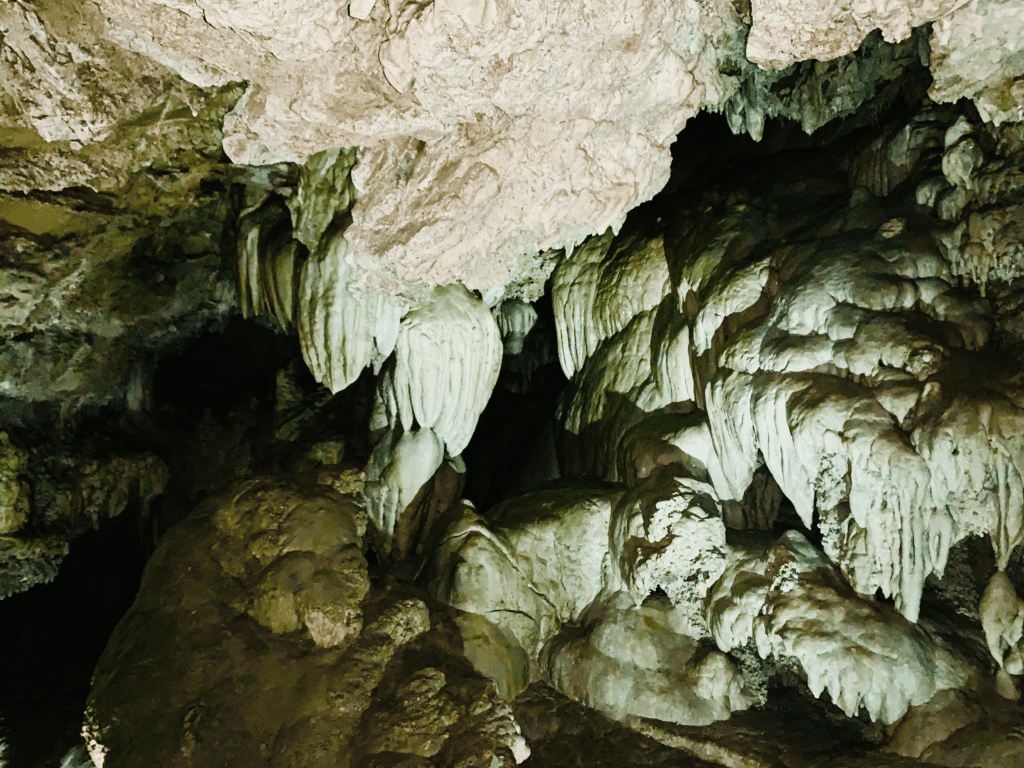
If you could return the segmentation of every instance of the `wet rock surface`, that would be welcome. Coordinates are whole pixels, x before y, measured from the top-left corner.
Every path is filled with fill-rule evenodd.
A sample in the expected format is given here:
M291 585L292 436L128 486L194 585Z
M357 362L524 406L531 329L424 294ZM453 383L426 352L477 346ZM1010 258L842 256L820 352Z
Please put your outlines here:
M327 486L251 479L210 498L168 533L147 566L137 600L117 628L96 668L83 729L93 762L104 766L226 764L281 766L390 765L403 754L437 759L436 765L514 765L527 751L508 709L486 678L429 667L407 669L397 677L391 665L402 664L403 649L432 627L428 606L420 599L368 592L370 586L360 544L364 523L359 503Z

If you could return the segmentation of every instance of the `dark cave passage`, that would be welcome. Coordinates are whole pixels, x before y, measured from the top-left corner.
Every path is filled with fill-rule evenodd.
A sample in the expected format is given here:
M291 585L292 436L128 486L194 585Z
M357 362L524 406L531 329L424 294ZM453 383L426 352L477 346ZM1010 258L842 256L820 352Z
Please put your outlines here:
M137 530L137 510L129 510L97 530L88 530L73 540L54 581L0 600L0 672L5 683L0 688L0 742L7 746L0 755L11 768L56 768L67 753L81 741L81 719L95 664L106 646L113 628L135 600L147 554Z

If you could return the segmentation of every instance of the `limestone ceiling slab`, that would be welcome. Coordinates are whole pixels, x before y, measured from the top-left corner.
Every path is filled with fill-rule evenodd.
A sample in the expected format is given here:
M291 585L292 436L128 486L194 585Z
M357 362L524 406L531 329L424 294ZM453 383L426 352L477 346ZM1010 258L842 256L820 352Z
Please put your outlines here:
M974 100L984 120L998 123L1024 120L1024 7L1022 0L926 0L917 3L888 0L828 0L754 0L751 5L752 23L746 49L748 60L768 70L779 70L799 61L829 61L855 51L871 30L880 29L886 42L899 42L910 37L912 28L935 22L930 37L930 67L935 80L929 95L938 102L954 102L965 96Z
M37 8L17 2L5 2L0 9L0 84L28 124L46 142L72 141L81 144L101 137L113 125L158 103L175 79L170 73L143 57L120 48L96 36L79 35L76 41L58 34L72 24L80 30L95 30L98 23L102 29L102 19L98 14L61 9L57 3L43 3Z
M1024 120L1024 3L1019 0L979 0L963 5L950 15L936 22L931 39L931 68L935 81L929 93L937 102L953 102L966 95L974 101L983 119L997 123Z
M751 5L752 25L747 42L747 56L753 62L767 69L781 69L795 62L811 59L828 61L856 50L868 33L877 28L881 29L885 40L895 43L909 37L912 28L947 16L960 6L966 5L965 0L925 0L921 2L905 2L889 0L831 0L754 0Z
M395 293L414 283L440 284L461 280L472 289L505 284L524 268L523 255L579 243L587 235L619 225L628 211L663 188L672 162L668 148L685 122L705 104L719 104L732 88L719 71L719 60L742 30L733 5L715 0L670 3L663 0L576 0L551 4L521 2L359 3L259 0L100 0L109 38L160 63L201 87L246 80L250 89L225 121L224 149L234 162L256 164L304 160L315 152L338 146L362 146L354 181L364 197L352 211L353 225L347 233L356 284Z

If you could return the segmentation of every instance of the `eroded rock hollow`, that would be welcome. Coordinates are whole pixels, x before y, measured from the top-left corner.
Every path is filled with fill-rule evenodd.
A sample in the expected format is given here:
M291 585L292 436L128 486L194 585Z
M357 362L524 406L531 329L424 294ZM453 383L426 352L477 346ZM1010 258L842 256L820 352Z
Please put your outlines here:
M0 407L0 765L12 768L464 768L606 766L1016 768L1024 762L1024 5L1018 0L918 3L481 1L5 0L0 8Z

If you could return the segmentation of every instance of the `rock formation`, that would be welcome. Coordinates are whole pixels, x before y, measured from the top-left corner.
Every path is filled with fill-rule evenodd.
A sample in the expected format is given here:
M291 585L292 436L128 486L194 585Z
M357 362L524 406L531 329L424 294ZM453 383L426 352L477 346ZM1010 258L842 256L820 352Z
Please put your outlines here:
M1024 371L1024 5L1018 0L847 3L627 0L414 2L362 0L7 0L0 9L0 633L12 669L38 667L58 631L25 615L59 616L83 570L118 572L97 595L96 620L71 629L84 666L33 688L19 672L0 698L0 768L41 744L65 767L245 765L373 768L710 763L728 766L1016 766L1024 763Z

